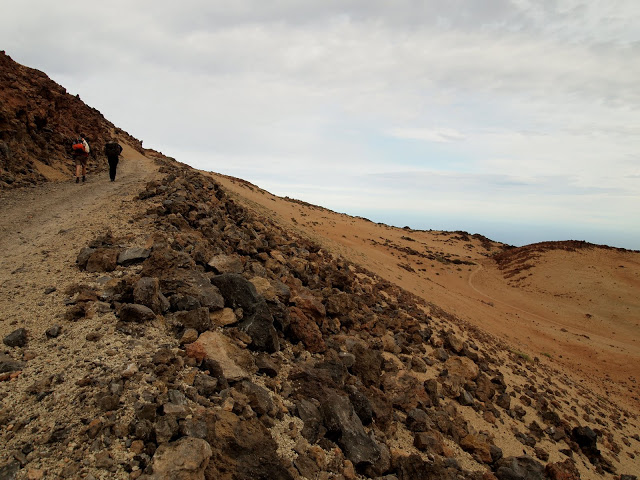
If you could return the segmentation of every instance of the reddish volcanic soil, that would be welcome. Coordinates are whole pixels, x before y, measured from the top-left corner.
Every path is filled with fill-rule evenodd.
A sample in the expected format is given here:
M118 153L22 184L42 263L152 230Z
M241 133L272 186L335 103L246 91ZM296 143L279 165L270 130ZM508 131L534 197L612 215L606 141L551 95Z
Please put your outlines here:
M574 376L576 382L585 382L594 391L605 397L612 395L636 412L640 406L637 385L640 373L640 253L590 245L583 242L553 242L512 249L478 235L446 232L399 229L334 212L298 201L277 197L244 181L220 175L213 177L236 194L243 203L301 231L323 245L423 298L466 322L504 340L516 351Z

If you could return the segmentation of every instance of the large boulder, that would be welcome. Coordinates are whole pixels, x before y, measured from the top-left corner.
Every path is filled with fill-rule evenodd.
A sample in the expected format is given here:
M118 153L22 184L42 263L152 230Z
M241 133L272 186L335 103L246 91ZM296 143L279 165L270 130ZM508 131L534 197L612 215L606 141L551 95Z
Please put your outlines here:
M480 371L478 365L470 359L466 357L454 356L456 357L451 357L445 362L444 366L448 371L450 376L458 376L463 378L466 380L475 380L478 376Z
M137 281L134 287L134 299L135 303L147 306L157 314L165 313L170 307L170 303L160 290L160 284L158 278L147 277L143 277Z
M307 317L302 310L297 307L290 307L290 323L288 328L290 335L294 341L301 341L305 346L309 352L314 353L322 352L326 350L326 346L319 328L315 321Z
M210 444L215 446L212 458L206 470L206 479L223 479L246 480L263 479L294 480L286 465L277 454L277 445L264 425L257 418L245 419L238 417L233 412L219 411L207 418L207 439Z
M345 454L346 458L352 462L356 467L364 467L376 464L381 457L381 448L366 432L349 399L345 397L334 394L328 397L321 405L320 410L323 417L323 422L329 435L337 439L338 444Z
M154 473L147 475L140 476L141 480L205 480L205 470L209 464L212 453L212 449L208 442L200 438L188 437L184 437L174 442L160 445L156 451L151 464Z
M273 324L273 317L264 298L258 294L253 284L240 275L231 273L215 276L211 281L219 290L224 299L224 307L235 309L241 308L243 312L243 318L238 327L249 335L252 340L250 347L253 349L272 353L280 349L277 333Z
M186 345L186 351L188 356L200 361L207 359L214 361L218 364L225 379L235 382L248 379L251 373L255 373L257 370L251 354L246 350L240 348L232 343L229 338L218 332L210 331L202 333L196 342Z

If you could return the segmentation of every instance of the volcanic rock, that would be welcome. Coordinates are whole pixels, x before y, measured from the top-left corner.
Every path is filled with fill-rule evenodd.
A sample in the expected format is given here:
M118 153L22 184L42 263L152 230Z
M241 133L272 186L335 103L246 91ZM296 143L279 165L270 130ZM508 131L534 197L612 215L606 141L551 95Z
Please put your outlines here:
M88 258L85 269L88 272L109 272L115 270L117 266L118 250L113 248L97 248Z
M257 292L253 284L238 274L229 273L216 276L210 281L218 288L224 299L224 306L232 309L241 308L243 312L243 320L238 324L239 328L251 336L252 340L251 348L268 352L278 351L280 347L276 331L273 325L273 318L265 301Z
M193 329L200 333L205 332L211 328L212 324L208 307L202 307L194 310L176 312L172 316L173 320L182 327L188 329Z
M134 247L132 248L128 248L120 252L117 258L117 264L123 266L129 266L134 264L143 262L145 260L150 256L151 250L139 247Z
M302 398L296 405L296 412L298 416L305 423L301 433L304 438L308 440L311 444L316 443L320 437L324 435L327 432L322 423L323 419L321 412L311 401Z
M444 453L443 439L439 432L417 432L414 437L414 446L419 450L430 454L443 455Z
M139 477L142 480L205 480L205 471L208 465L212 454L212 450L209 444L204 440L198 438L188 437L184 437L172 443L160 445L153 456L152 463L153 473Z
M580 480L581 476L575 465L575 462L571 459L567 459L563 462L559 462L547 464L544 471L550 480Z
M351 369L354 375L358 376L365 386L379 386L382 373L382 367L384 359L379 351L370 349L360 344L356 344L351 352L355 357L355 361L353 366Z
M120 320L127 323L131 322L142 323L155 320L156 316L150 308L146 306L138 304L123 304L118 313Z
M532 458L526 455L524 456L503 458L497 462L495 474L499 480L544 480L544 466Z
M221 310L216 311L209 314L211 321L214 325L223 326L221 327L232 325L238 321L238 320L234 312L231 308L224 308Z
M348 459L354 464L356 468L375 464L381 458L381 450L379 445L367 435L360 420L356 414L348 398L334 394L321 403L320 411L323 417L323 422L327 430L327 435L331 438L335 438Z
M451 376L459 376L467 380L475 380L479 374L479 366L467 357L452 357L445 361L445 367Z
M20 361L16 361L7 355L0 353L0 373L12 372L21 370L25 367L25 363Z
M257 370L252 357L249 352L234 345L229 338L218 332L208 331L201 334L197 341L191 344L186 345L186 351L188 356L200 361L207 359L215 361L219 366L225 379L233 382L248 379L249 375Z
M27 342L27 330L24 328L20 328L15 330L3 338L3 343L10 347L24 347Z
M469 434L462 439L460 443L462 449L472 454L473 458L482 463L489 464L492 462L492 458L490 448L491 445L486 436L479 434Z
M160 284L158 278L143 277L135 284L133 293L135 303L147 306L157 314L163 313L169 310L170 303L160 290Z
M238 256L222 255L217 255L211 259L206 265L217 274L232 273L239 274L243 272L244 268L242 262Z
M290 335L293 341L301 341L311 353L318 353L326 350L326 346L319 328L315 321L308 318L300 308L296 307L291 307L290 312L290 322L289 327Z
M231 478L239 480L251 480L259 478L268 479L293 480L292 476L277 454L277 445L264 425L257 418L247 419L242 419L231 412L220 411L207 418L208 428L207 442L215 446L211 460L206 470L206 478L227 478L227 472L234 472Z
M46 337L49 338L57 338L62 332L62 326L58 325L53 325L53 326L47 329L45 333Z

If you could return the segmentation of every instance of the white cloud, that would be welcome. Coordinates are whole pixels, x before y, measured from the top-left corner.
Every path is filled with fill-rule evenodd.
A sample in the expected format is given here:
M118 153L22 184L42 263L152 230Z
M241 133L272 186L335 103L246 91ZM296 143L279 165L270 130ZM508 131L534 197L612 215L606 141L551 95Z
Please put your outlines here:
M536 1L530 0L489 0L481 2L352 0L299 2L294 0L225 2L200 0L123 2L9 0L0 19L0 43L17 61L43 70L148 145L201 167L240 174L259 184L262 179L316 203L351 202L379 209L392 205L399 211L436 205L443 211L480 215L472 200L505 219L532 216L582 221L595 216L616 218L635 209L640 192L637 176L640 145L640 101L637 26L640 22L640 5L631 0L600 2L581 0ZM413 179L407 172L428 172L424 178L429 203L405 196ZM367 173L401 172L389 184L374 182ZM499 178L526 183L518 188L490 183ZM366 194L367 189L385 187L385 196ZM72 21L80 9L86 19L83 24Z
M463 134L453 129L445 128L438 128L434 129L424 128L406 128L397 127L388 131L389 135L399 138L417 140L421 140L429 142L446 143L463 140L465 138Z

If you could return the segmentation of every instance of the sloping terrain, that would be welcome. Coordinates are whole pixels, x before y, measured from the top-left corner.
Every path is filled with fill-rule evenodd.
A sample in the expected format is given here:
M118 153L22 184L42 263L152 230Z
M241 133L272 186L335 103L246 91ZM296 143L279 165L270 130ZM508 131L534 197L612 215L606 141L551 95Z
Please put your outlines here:
M636 470L638 417L612 404L563 373L549 369L368 270L347 261L313 241L237 204L219 184L188 168L164 159L159 174L128 148L120 185L92 176L88 185L65 183L4 194L5 233L18 221L21 229L3 237L3 251L16 253L3 258L1 335L10 341L1 362L7 372L1 385L3 464L15 477L174 478L191 468L186 478L327 478L333 477L466 478L505 478L518 471L540 478L593 478ZM74 213L67 205L75 201L79 206Z
M0 192L0 423L0 478L171 479L554 479L630 478L639 470L640 424L631 396L617 398L619 384L611 380L611 396L568 367L576 361L572 350L550 359L538 352L536 330L515 315L548 315L532 293L553 299L563 284L546 285L544 279L563 256L557 251L541 252L526 282L508 275L523 262L516 254L497 264L492 255L515 252L476 234L399 230L288 199L279 199L241 180L198 172L152 151L140 152L140 143L122 134L125 152L116 183L109 182L106 173L90 172L87 184L50 183ZM634 281L637 254L616 251L625 273L614 281ZM607 311L593 308L587 312L595 318ZM631 301L625 305L633 313L637 304Z
M640 410L640 399L637 388L640 374L640 253L579 242L551 242L515 248L493 242L481 236L458 232L420 231L394 228L289 199L281 199L243 180L219 175L214 177L237 195L238 200L317 240L326 247L365 267L429 302L505 341L532 358L536 357L547 366L578 374L575 381L587 382L590 388L603 395L613 395L632 410Z

